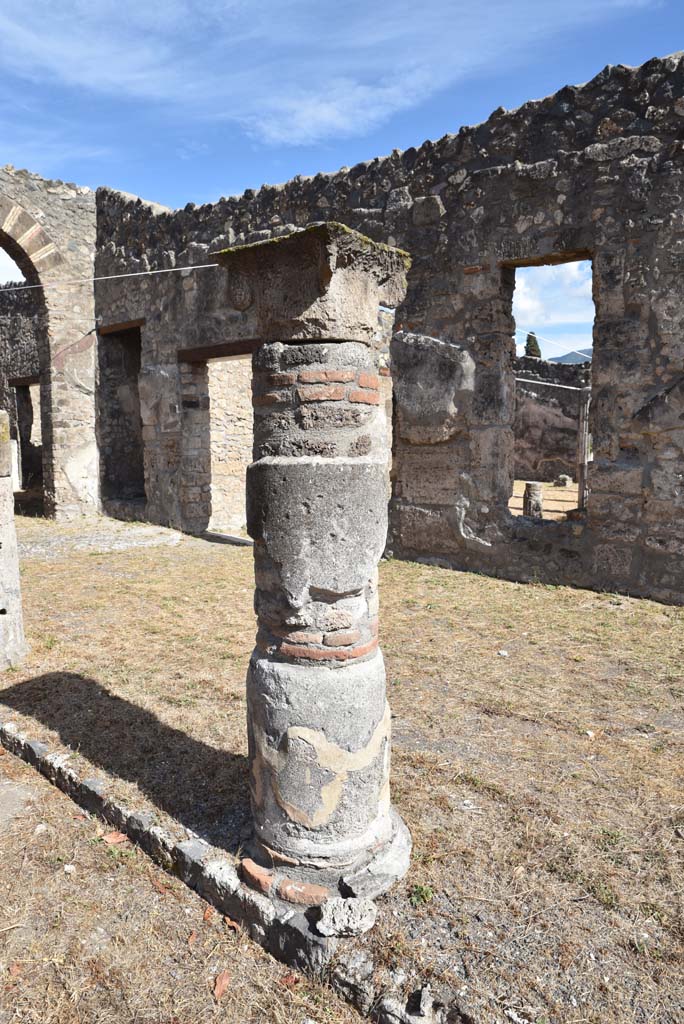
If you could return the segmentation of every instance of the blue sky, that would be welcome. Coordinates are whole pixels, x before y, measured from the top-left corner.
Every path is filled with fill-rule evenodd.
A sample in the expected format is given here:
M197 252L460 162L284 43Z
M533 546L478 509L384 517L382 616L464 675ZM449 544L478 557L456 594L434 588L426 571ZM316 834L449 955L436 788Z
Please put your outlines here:
M499 104L508 108L590 78L607 63L637 64L684 46L684 4L677 0L491 0L477 5L469 0L293 0L212 0L211 5L197 0L59 0L0 0L0 72L4 102L0 108L1 161L94 187L107 184L171 206L216 200L219 196L321 170L332 170L484 120Z
M523 352L527 331L535 331L544 357L549 359L563 355L572 350L582 350L592 346L592 329L594 317L594 308L591 290L592 263L587 260L555 266L517 269L513 308L517 331L516 340L519 354Z
M214 0L210 5L199 0L31 0L0 0L0 75L4 102L0 108L0 161L93 187L106 184L173 207L202 202L319 170L330 171L482 121L499 105L509 108L594 76L606 63L637 64L684 47L684 4L677 0L491 0L477 5L468 0L287 0Z

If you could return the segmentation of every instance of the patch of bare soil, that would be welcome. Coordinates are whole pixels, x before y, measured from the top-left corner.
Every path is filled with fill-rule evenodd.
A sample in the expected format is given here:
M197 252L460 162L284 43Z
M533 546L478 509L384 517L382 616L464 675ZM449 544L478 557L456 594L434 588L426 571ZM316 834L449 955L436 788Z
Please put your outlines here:
M408 879L382 902L377 928L362 943L410 989L426 982L452 1009L453 1019L484 1024L674 1024L684 1019L684 804L682 780L684 610L613 595L535 585L522 585L393 560L381 566L381 628L395 728L394 799L412 829L416 847ZM244 677L254 638L251 551L186 538L176 547L139 547L107 553L75 553L66 543L60 555L26 557L22 569L27 631L32 650L23 669L1 678L0 719L13 719L32 736L77 750L83 772L108 776L127 805L154 809L162 824L192 830L233 851L247 815Z

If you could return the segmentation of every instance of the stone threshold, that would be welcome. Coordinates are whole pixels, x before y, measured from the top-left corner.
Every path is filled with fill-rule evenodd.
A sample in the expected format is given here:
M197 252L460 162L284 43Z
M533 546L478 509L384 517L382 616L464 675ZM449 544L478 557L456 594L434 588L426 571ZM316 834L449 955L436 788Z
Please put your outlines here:
M204 540L213 543L227 544L238 546L246 546L253 547L254 543L252 539L235 534L220 531L208 530L200 534L198 539Z
M350 917L366 915L371 900L351 898L330 900L326 925L340 917L343 922L339 934L319 934L316 925L324 920L323 906L301 907L256 891L242 881L236 862L196 836L180 842L154 823L154 814L129 808L108 795L108 785L102 778L82 778L69 764L71 753L51 751L45 743L29 738L11 721L0 724L0 745L35 768L81 807L121 831L159 866L180 879L224 915L237 922L255 942L280 961L304 973L326 980L334 991L364 1015L381 1024L446 1024L449 1009L434 1000L428 986L410 993L408 999L399 984L378 984L375 979L376 967L368 951L340 938Z

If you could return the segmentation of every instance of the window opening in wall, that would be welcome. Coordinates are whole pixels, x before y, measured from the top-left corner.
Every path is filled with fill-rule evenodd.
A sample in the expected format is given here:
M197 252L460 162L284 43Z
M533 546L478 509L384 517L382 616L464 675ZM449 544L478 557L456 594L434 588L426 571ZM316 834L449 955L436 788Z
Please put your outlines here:
M246 470L252 459L253 435L253 421L251 392L252 372L252 354L245 354L208 361L208 376L210 423L211 474L211 517L209 525L210 532L247 538L246 525Z
M15 510L23 515L42 515L44 510L43 495L43 458L39 366L39 334L44 326L42 301L36 292L30 290L16 291L16 287L26 283L25 274L8 253L0 248L0 407L8 412L10 420Z
M514 476L509 506L512 514L557 521L580 516L586 505L586 463L591 457L591 440L588 434L588 411L591 381L592 336L594 316L592 293L592 266L590 260L577 260L553 265L515 267L515 289L513 297L513 313L516 325L514 452Z
M144 515L146 501L144 469L144 448L138 378L141 366L141 336L139 327L98 336L97 434L100 459L101 494L104 510L109 514L118 518L133 519Z

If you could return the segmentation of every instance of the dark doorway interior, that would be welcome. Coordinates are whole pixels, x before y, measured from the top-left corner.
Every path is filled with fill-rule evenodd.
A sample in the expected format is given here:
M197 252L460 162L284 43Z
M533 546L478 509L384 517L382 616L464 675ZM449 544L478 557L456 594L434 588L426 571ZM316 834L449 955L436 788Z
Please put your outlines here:
M42 490L42 450L40 408L40 392L39 381L16 386L17 427L19 446L20 469L22 489Z
M97 400L97 420L100 463L101 496L105 511L117 517L134 518L143 513L146 499L145 488L142 426L138 381L141 365L141 338L139 327L99 336L98 357L99 370Z
M13 389L16 421L17 463L18 479L15 485L15 508L17 513L25 515L42 515L44 508L43 483L43 453L39 378L10 380L10 385Z

